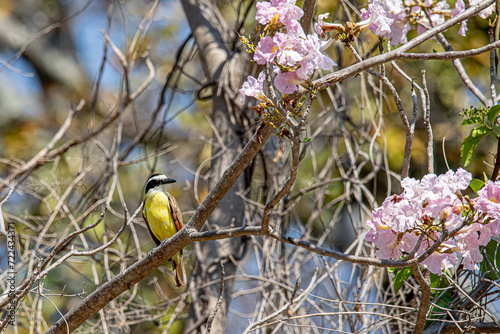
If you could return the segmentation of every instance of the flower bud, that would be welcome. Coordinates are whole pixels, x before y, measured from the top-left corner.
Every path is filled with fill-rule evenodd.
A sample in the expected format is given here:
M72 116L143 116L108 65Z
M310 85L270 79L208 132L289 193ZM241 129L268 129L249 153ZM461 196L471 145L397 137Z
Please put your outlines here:
M446 221L452 213L453 212L452 207L448 207L450 206L443 208L440 212L439 216L441 221L442 222Z
M454 205L452 209L453 214L460 215L465 208L464 206L460 204L461 205Z

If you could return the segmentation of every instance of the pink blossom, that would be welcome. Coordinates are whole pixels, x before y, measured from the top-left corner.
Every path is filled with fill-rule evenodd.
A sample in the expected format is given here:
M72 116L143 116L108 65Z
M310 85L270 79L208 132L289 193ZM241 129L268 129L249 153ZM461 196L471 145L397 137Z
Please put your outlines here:
M301 83L300 79L306 80L313 74L316 69L329 69L336 64L332 59L322 53L330 45L331 41L321 42L316 34L309 35L305 38L277 32L272 40L264 37L258 47L258 54L256 53L255 58L257 63L262 64L268 63L273 60L278 64L291 69L291 70L281 73L279 67L275 67L276 77L274 83L277 89L283 94L290 94L297 90L297 86Z
M458 247L460 248L463 259L463 263L465 268L471 270L475 270L479 267L475 264L481 262L483 258L479 247L487 245L492 236L490 230L485 226L478 223L474 223L469 226L461 231L456 238L456 242Z
M298 20L291 20L286 26L286 31L289 36L291 36L303 38L306 36Z
M309 60L303 60L297 65L299 65L295 72L298 76L299 78L303 80L307 80L314 72L317 68L315 63L313 61Z
M490 17L495 10L495 4L492 4L492 5L483 10L479 13L479 16L484 19L486 19ZM472 6L478 5L484 0L469 0L469 6L473 7Z
M418 181L413 178L406 177L401 181L401 185L404 190L405 197L411 199L419 196L419 190L418 186L420 182L421 181Z
M277 45L276 56L276 60L278 64L285 66L293 66L300 61L301 61L306 53L306 48L304 43L304 39L291 37L287 34L281 33L277 33L273 38L274 43Z
M257 64L262 65L266 65L273 60L276 54L277 45L271 37L266 36L261 39L258 44L257 49L254 55L254 60Z
M449 170L444 174L439 177L439 180L436 186L441 189L442 196L447 196L453 194L458 190L465 190L469 185L472 179L472 175L468 172L462 168L458 168L456 172Z
M376 255L378 258L385 259L399 259L402 255L400 248L400 241L398 238L398 234L391 230L381 230L378 235L378 239Z
M378 241L379 231L383 229L391 229L388 227L382 222L381 217L381 208L380 208L373 210L372 216L372 220L368 220L366 224L371 229L367 233L365 237L367 241L373 242L377 242Z
M378 208L372 211L372 220L368 220L366 224L371 230L367 233L365 237L367 241L373 242L377 242L378 238L378 234L380 230L385 229L391 229L385 225L382 220L382 208Z
M437 220L436 224L441 224L441 214L443 210L448 209L451 211L451 214L444 219L445 226L458 226L463 220L461 213L457 214L451 209L455 206L462 204L460 200L455 195L445 197L426 201L427 205L421 211L423 216L428 216L433 218Z
M297 73L290 71L281 73L278 68L278 73L274 80L274 84L277 89L283 94L290 94L296 91L300 82L300 80L297 74Z
M409 233L397 233L385 226L378 226L381 228L370 231L366 235L366 239L375 243L377 247L376 256L381 259L391 259L395 260L399 259L403 256L403 252L410 253L415 248L418 238L416 235Z
M496 219L492 221L485 225L484 226L489 229L490 233L493 237L496 237L500 235L500 220Z
M394 203L390 211L391 219L386 222L394 231L399 232L405 232L409 229L413 229L417 220L420 216L420 212L422 208L421 204L417 202L412 202L405 199L397 203Z
M403 1L401 0L385 0L384 3L387 12L391 14L397 14L403 11L404 9ZM406 3L406 5L411 5L408 3Z
M402 194L389 196L384 201L380 207L373 210L372 219L366 223L371 230L366 235L366 240L374 242L377 247L377 256L384 259L396 259L413 251L420 235L424 235L416 256L422 255L442 237L440 231L442 224L448 232L461 228L453 237L447 237L439 247L420 264L433 273L440 274L445 270L457 265L460 253L463 263L467 268L472 269L481 261L480 246L485 246L492 237L500 234L500 219L495 219L493 223L487 220L488 224L479 220L482 216L478 215L474 217L462 214L467 205L457 196L457 192L468 188L472 175L463 169L459 169L455 172L450 170L441 175L430 174L426 175L420 180L405 178L401 183L404 190ZM482 201L478 199L477 208L486 203L485 213L497 209L500 217L500 208L491 206L500 203L500 182L496 184L491 182L481 192Z
M478 223L472 223L471 225L464 228L457 234L456 240L458 246L464 248L462 249L474 247L474 245L481 246L486 246L492 237L491 231L485 225Z
M476 264L479 263L483 260L483 257L479 249L480 248L471 248L469 249L464 250L461 252L462 256L462 263L466 269L471 270L478 270L479 266Z
M386 37L394 45L407 42L407 33L411 30L410 22L414 22L415 18L418 20L417 29L418 34L425 32L428 27L439 25L445 21L445 13L450 12L448 3L444 0L439 1L431 0L425 0L421 3L410 0L371 0L367 11L362 9L362 18L368 22L368 18L380 23L380 25L370 25L369 29L377 35ZM464 10L465 6L462 0L457 0L453 13L454 17ZM462 22L459 32L465 35L466 27L466 23ZM378 18L370 17L374 13Z
M375 0L383 9L386 13L386 17L393 20L392 23L388 23L390 26L390 30L385 36L393 45L397 45L401 43L406 43L407 39L406 35L410 30L409 18L405 11L405 7L402 0L389 0L381 1ZM411 3L406 3L407 7Z
M244 103L245 96L250 96L254 97L259 100L264 102L268 102L269 100L263 92L263 85L265 78L264 72L261 72L258 77L258 80L251 76L248 76L247 81L245 82L240 90L241 96L241 103Z
M367 27L371 32L378 36L384 37L388 35L391 31L391 26L395 19L389 18L380 1L376 0L368 6L368 12L365 8L361 10L361 17L364 21L358 23L358 27L363 28Z
M280 22L288 28L295 31L297 30L297 24L299 19L303 16L304 12L300 8L295 5L295 0L271 0L271 2L258 2L256 5L257 9L256 16L256 20L261 24L266 25L272 20L275 15L278 15L278 21Z
M432 253L424 260L420 264L434 274L443 275L443 270L447 270L457 265L459 260L456 252L458 249L454 241L452 240L445 240L440 246L439 248ZM441 238L441 233L437 232L427 232L431 238L424 240L421 244L419 249L416 254L417 257L425 253L434 243L431 239L438 240Z
M417 33L420 34L426 31L430 27L439 25L445 21L445 15L449 15L450 7L446 0L425 0L418 2L410 0L369 0L374 6L377 2L387 14L383 16L393 20L393 23L388 23L390 30L384 29L375 34L387 37L391 44L396 45L407 42L407 34L410 30L410 22L414 23L417 18ZM451 12L453 18L466 10L464 0L456 0L454 9ZM489 18L495 9L494 4L479 13L482 18ZM459 34L465 36L467 29L467 19L460 23ZM367 19L370 12L370 6L367 12L362 9L362 18ZM470 7L481 3L481 0L469 0Z
M464 217L462 216L461 211L457 211L456 208L460 205L455 205L453 207L452 206L453 214L449 216L447 220L445 220L445 226L448 231L452 231L463 225L464 221Z
M463 0L457 0L455 4L455 7L452 13L452 17L454 17L460 14L465 11L465 4ZM459 30L459 34L465 37L466 36L467 26L467 20L463 20L461 23Z
M419 21L425 25L417 24L417 34L421 34L427 31L427 27L433 27L438 25L444 22L445 20L443 13L445 11L450 7L445 0L443 0L436 3L432 8L427 9L428 15L422 15ZM412 7L412 13L420 12L422 9L418 7ZM430 7L430 4L425 6ZM430 17L430 22L428 21ZM432 1L431 4L432 6Z
M318 17L318 21L314 24L314 28L317 34L323 37L325 37L323 27L324 23L325 25L324 19L328 18L329 14L330 13L326 13L324 14L320 14Z
M331 69L335 64L334 60L323 54L332 41L321 42L316 34L306 36L298 20L303 16L303 11L295 5L295 0L271 0L271 2L257 2L256 20L261 24L273 23L273 29L279 29L272 35L262 37L257 45L253 59L257 64L270 66L271 62L275 65L273 71L277 74L274 80L275 87L283 94L289 94L296 91L301 81L309 79L316 69ZM241 90L242 102L246 96L253 96L262 101L269 101L262 92L263 77L258 79L249 77ZM324 14L321 19L328 16ZM281 22L282 26L277 24Z
M387 39L394 45L402 44L407 42L407 33L410 31L411 27L409 23L409 19L404 12L400 12L392 15L393 23L391 26L391 32L387 35Z
M324 23L324 19L328 18L329 14L330 13L326 13L318 16L318 22L314 24L314 28L317 34L324 38L325 38L325 32L327 32L333 30L338 30L342 31L344 28L341 24L325 22Z
M480 212L486 213L490 217L496 219L500 219L500 181L495 182L488 180L486 184L478 193L478 197L474 206L474 208Z
M307 53L300 62L301 67L297 70L299 77L306 80L308 76L312 75L315 69L320 69L329 70L336 64L331 58L324 54L326 48L334 41L331 40L324 42L320 40L316 34L308 35L304 43L304 46Z
M430 255L430 256L420 263L423 267L427 269L432 273L439 275L443 275L443 269L447 270L454 267L458 264L458 257L456 253L441 253L436 251Z
M476 199L474 207L479 213L486 214L486 217L483 219L488 223L484 225L488 230L492 238L500 235L500 182L498 181L494 182L489 180L483 188L478 192L478 196Z

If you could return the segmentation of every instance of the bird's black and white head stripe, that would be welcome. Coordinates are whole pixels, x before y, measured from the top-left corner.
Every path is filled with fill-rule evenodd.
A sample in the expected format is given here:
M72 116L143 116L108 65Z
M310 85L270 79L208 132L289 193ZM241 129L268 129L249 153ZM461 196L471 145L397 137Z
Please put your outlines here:
M161 186L165 184L172 183L176 182L177 181L162 174L158 173L149 177L146 183L145 191L146 195L150 189L153 189Z

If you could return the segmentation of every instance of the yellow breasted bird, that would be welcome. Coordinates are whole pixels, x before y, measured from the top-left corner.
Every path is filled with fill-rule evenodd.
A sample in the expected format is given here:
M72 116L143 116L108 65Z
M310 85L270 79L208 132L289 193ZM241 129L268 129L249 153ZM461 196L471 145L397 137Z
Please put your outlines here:
M145 188L145 197L143 207L143 216L152 237L157 246L163 240L172 237L178 231L183 228L182 216L177 202L174 197L162 189L165 185L176 181L162 174L154 174L148 178ZM174 280L177 287L179 287L186 284L186 276L183 263L182 250L171 257L171 259L174 275Z

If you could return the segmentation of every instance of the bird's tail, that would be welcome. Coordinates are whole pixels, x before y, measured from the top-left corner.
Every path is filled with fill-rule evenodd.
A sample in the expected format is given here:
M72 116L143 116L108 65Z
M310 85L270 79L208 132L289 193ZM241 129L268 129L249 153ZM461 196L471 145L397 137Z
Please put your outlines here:
M186 284L186 275L183 262L182 254L177 254L176 256L172 257L172 265L174 276L174 281L176 286L178 287L182 286Z

